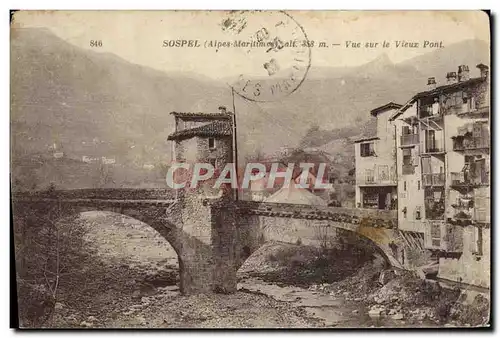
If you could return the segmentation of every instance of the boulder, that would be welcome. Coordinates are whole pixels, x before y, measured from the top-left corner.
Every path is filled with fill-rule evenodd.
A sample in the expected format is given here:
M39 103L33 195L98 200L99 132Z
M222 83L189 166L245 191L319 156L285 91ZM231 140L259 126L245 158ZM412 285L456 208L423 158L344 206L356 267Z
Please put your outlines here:
M379 283L383 285L385 285L390 281L396 277L396 275L394 271L392 270L385 270L381 272L379 278Z
M397 313L393 315L390 317L394 320L402 320L404 317L402 313Z
M89 322L85 321L82 321L80 324L81 327L85 327L88 328L93 327L93 324Z
M378 308L373 308L375 309L370 309L368 313L368 315L372 318L377 318L381 316L382 314L382 309Z

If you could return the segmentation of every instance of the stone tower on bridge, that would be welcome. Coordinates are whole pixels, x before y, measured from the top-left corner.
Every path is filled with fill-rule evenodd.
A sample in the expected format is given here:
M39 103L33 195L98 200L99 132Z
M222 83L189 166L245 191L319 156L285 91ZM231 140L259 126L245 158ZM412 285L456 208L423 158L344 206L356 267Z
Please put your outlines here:
M176 162L180 162L188 166L189 178L209 173L194 172L196 163L210 163L215 170L213 178L199 182L194 186L186 181L186 187L176 190L177 203L174 222L191 240L189 244L185 243L181 249L182 262L181 273L182 288L185 293L210 291L229 292L235 291L236 286L234 261L235 223L232 219L221 220L222 214L231 214L222 212L222 205L226 210L233 201L233 194L230 189L214 188L214 179L228 163L233 163L233 114L221 106L217 113L188 113L174 112L170 113L175 117L175 131L167 139L172 142L172 159Z

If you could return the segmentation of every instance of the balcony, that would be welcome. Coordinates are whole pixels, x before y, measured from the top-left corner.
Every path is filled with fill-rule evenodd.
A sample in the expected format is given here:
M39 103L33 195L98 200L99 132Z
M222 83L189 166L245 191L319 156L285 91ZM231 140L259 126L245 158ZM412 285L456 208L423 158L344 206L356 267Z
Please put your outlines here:
M470 195L462 195L461 197L457 198L456 202L451 205L454 208L459 211L462 210L466 210L470 209L474 207L474 201L472 196Z
M410 175L415 173L415 167L412 165L407 165L403 164L402 167L402 174L405 175Z
M463 172L451 172L450 175L451 182L450 186L457 188L471 188L483 186L489 186L489 179L488 175L474 176L467 172L461 171Z
M419 134L404 134L406 135L402 135L400 139L401 143L401 147L410 146L416 145L419 144Z
M434 144L432 145L427 145L425 148L423 153L432 155L433 154L440 154L444 153L444 148L442 145Z
M427 174L423 174L422 178L423 184L423 186L444 186L445 184L445 174L443 173L429 173Z
M490 140L489 138L481 137L474 137L466 138L458 137L453 139L453 150L463 152L461 151L474 150L489 149L490 145Z
M419 114L420 118L427 118L438 119L442 117L443 107L442 105L439 105L437 111L433 111L433 106L431 105L422 105L419 110Z
M453 112L458 116L462 117L479 118L488 118L490 113L490 107L487 105L480 105L482 106L466 109L458 109L460 110Z
M462 209L464 210L460 210L453 215L453 218L458 221L471 221L473 216L472 210L468 209Z

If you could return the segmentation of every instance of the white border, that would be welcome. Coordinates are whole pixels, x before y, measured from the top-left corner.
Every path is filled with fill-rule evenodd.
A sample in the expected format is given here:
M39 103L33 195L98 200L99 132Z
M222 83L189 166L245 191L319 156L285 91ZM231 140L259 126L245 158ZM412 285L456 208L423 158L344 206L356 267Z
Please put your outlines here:
M240 1L200 1L186 0L170 3L159 1L142 0L137 2L125 0L115 2L99 0L72 1L50 0L41 2L33 1L5 1L0 29L3 40L1 57L4 70L3 74L9 74L9 9L157 9L301 9L342 9L347 10L360 9L371 9L375 10L394 9L491 9L498 14L498 8L500 1L466 1L440 2L433 0L407 1L370 1L350 0L337 3L319 1L315 0L299 1L283 0L275 1L271 4L268 0ZM10 281L7 275L10 267L9 239L9 221L7 217L10 213L9 178L9 160L9 126L10 122L9 111L9 77L5 76L2 82L1 100L4 110L3 121L0 125L0 133L1 137L0 154L3 160L1 166L1 194L0 213L5 219L2 237L4 252L1 256L1 270L5 277L1 279L2 303L0 314L2 321L2 336L13 336L16 331L8 329L10 322L9 285ZM440 332L409 332L393 331L392 334L417 335L424 335L428 337L437 337ZM366 332L329 332L327 334L343 335L347 334L362 335ZM82 335L81 331L68 331L57 334L63 336L70 336L77 333ZM495 135L499 132L500 117L495 117ZM498 34L493 33L494 45L498 45ZM104 336L107 332L93 332L93 336ZM159 334L177 335L179 333L158 331ZM311 331L301 332L307 336L320 333ZM499 240L496 224L493 224L496 240ZM496 85L493 96L498 97L498 84L495 80ZM380 336L388 333L376 330L373 334ZM499 210L500 201L494 200L495 209ZM498 250L495 251L495 262L499 263ZM43 335L42 331L34 333L30 332L31 336ZM471 335L475 335L481 332L462 332ZM219 332L223 334L234 334L234 331ZM496 63L491 75L496 76ZM450 336L456 332L442 332ZM495 142L494 151L500 143ZM259 332L258 335L264 335L268 332ZM494 103L494 113L498 112ZM126 331L131 335L137 332ZM500 310L496 306L496 314ZM294 331L288 331L289 336ZM333 8L335 4L340 7ZM492 273L496 270L493 266ZM90 331L83 335L89 335Z

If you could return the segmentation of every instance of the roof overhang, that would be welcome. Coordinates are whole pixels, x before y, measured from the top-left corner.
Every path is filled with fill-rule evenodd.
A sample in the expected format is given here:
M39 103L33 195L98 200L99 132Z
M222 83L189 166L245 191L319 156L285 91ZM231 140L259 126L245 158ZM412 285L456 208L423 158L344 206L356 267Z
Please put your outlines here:
M367 137L369 138L364 138L353 141L355 143L367 142L368 141L378 140L381 138L377 137Z
M376 108L370 111L370 114L374 116L384 111L386 111L392 109L399 109L403 106L400 104L399 104L392 102L390 102L386 104Z

